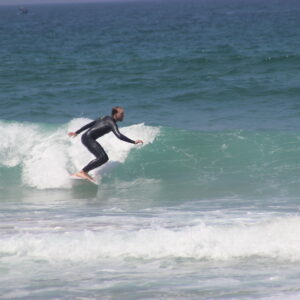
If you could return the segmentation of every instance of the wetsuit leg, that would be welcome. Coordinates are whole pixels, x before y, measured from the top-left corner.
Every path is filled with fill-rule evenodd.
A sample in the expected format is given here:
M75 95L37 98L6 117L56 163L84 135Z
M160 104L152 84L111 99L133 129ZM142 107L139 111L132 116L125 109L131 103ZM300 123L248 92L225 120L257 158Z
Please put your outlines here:
M84 134L82 137L82 142L91 153L96 156L96 159L92 160L89 164L85 166L82 170L87 173L92 170L100 166L108 161L108 157L101 145L92 138L87 135Z

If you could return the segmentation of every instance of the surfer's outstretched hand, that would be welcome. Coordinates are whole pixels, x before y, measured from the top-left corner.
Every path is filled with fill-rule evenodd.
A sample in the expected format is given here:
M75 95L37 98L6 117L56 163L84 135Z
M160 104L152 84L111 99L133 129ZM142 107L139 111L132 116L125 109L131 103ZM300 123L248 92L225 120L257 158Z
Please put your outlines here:
M68 135L70 137L75 137L78 135L74 132L69 132Z
M143 141L141 140L137 140L136 139L135 144L139 144L139 143L143 144Z

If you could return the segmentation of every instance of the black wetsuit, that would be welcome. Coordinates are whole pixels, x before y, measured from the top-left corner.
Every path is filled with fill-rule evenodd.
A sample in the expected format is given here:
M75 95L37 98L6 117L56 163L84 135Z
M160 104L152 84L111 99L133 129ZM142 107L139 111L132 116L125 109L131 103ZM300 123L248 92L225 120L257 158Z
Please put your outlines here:
M106 153L100 144L95 140L100 137L112 131L118 138L129 143L135 143L134 141L125 136L120 133L117 125L115 120L111 116L107 116L102 118L99 118L87 124L75 132L79 134L84 131L87 130L82 136L81 141L87 148L90 152L96 156L96 159L92 160L88 165L83 168L83 172L88 172L100 166L108 161L108 157Z

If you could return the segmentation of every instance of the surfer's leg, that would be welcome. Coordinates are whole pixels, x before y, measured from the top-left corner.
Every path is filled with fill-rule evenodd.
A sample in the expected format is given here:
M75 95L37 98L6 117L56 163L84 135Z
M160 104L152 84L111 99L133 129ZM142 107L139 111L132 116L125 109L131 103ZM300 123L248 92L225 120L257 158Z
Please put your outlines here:
M108 161L108 157L106 153L100 144L95 141L95 140L84 134L82 137L82 142L90 152L96 156L96 159L95 159L90 162L80 171L74 174L76 176L94 181L93 177L92 177L87 173L90 171L100 166Z
M94 160L93 160L86 165L82 170L87 173L96 168L99 167L108 161L108 157L104 150L103 151L100 156L99 154ZM102 148L100 145L99 146Z
M108 157L106 153L100 144L94 140L86 137L82 139L83 144L85 145L90 152L96 156L96 159L93 160L86 165L82 170L83 171L86 173L102 165L107 162L109 158Z

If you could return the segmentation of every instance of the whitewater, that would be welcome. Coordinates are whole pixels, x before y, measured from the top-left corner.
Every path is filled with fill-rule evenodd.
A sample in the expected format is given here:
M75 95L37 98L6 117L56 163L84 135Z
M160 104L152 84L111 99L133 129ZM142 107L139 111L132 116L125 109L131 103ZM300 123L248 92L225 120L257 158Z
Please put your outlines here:
M294 268L300 263L299 247L300 243L299 233L300 223L298 196L299 192L298 172L300 141L297 132L271 131L252 132L243 130L199 131L136 124L120 127L120 131L128 137L144 139L144 145L137 146L120 141L111 133L99 139L110 159L108 163L92 173L99 185L71 179L70 175L93 158L80 141L80 137L70 138L66 133L76 130L92 120L87 118L75 118L64 124L33 123L1 120L0 124L3 141L0 148L1 202L0 243L2 299L31 298L37 281L37 297L52 299L78 298L78 293L69 282L70 274L79 274L70 281L83 285L80 292L93 298L104 297L111 298L111 293L116 293L116 298L132 299L132 286L140 288L136 298L157 298L157 288L163 281L165 286L176 269L177 276L170 282L177 287L171 292L163 292L165 298L190 298L206 299L209 295L199 295L200 290L213 290L214 297L233 298L246 290L250 297L266 298L271 291L274 296L280 294L284 285L295 291L298 271ZM206 287L210 278L217 281L216 285ZM57 286L56 278L65 283ZM264 279L256 281L259 273ZM291 297L298 297L298 293L293 292ZM269 292L264 292L267 282ZM282 268L286 269L282 274L278 273ZM95 291L90 285L96 285Z
M73 4L28 5L28 14L21 14L18 6L0 4L0 79L0 299L33 300L131 299L204 300L245 299L290 300L299 299L300 257L300 161L299 48L300 9L299 1L255 0L184 0L148 0ZM119 140L111 133L97 139L109 156L109 162L92 172L99 185L70 179L70 175L85 166L94 157L81 143L80 136L71 139L67 134L102 116L109 115L115 105L125 107L125 119L118 124L120 132L132 139L143 139L144 145L133 145Z
M93 158L92 154L86 154L87 150L82 146L80 138L71 140L66 134L75 128L79 128L92 120L86 119L74 119L67 125L55 130L51 129L46 129L41 126L29 124L11 123L2 122L0 126L3 131L2 136L5 142L1 144L0 150L1 154L1 164L6 167L14 167L21 164L22 172L22 183L27 186L40 189L61 188L70 188L72 184L71 174L78 170L82 169L83 165ZM133 146L129 144L122 143L117 140L112 141L112 134L108 134L107 136L103 137L102 142L108 153L110 160L108 164L97 171L97 177L101 177L104 169L109 169L114 165L123 163L128 155ZM123 129L124 134L140 136L145 140L145 145L152 142L160 129L139 124Z
M38 298L56 299L81 298L71 282L81 285L80 294L89 295L92 299L100 297L111 298L111 293L132 300L132 289L138 287L137 298L156 298L158 286L166 298L194 298L207 299L212 292L216 298L235 298L245 293L250 297L268 298L269 292L273 293L272 299L280 299L283 285L292 291L291 299L297 298L297 266L300 262L300 241L299 234L300 222L298 198L299 189L293 155L300 146L298 134L290 132L251 132L245 131L203 132L151 126L140 124L121 127L120 131L130 137L144 139L144 146L137 147L120 141L111 133L100 139L111 160L93 174L99 182L99 187L83 181L71 180L69 174L88 162L92 157L81 143L80 138L69 138L67 134L92 120L84 118L76 118L65 124L56 125L1 121L2 136L6 142L1 145L1 184L1 232L0 243L2 290L2 299L31 298L34 292ZM163 291L175 271L177 276L172 278L173 291ZM57 284L57 277L63 284ZM208 294L201 294L206 289Z

